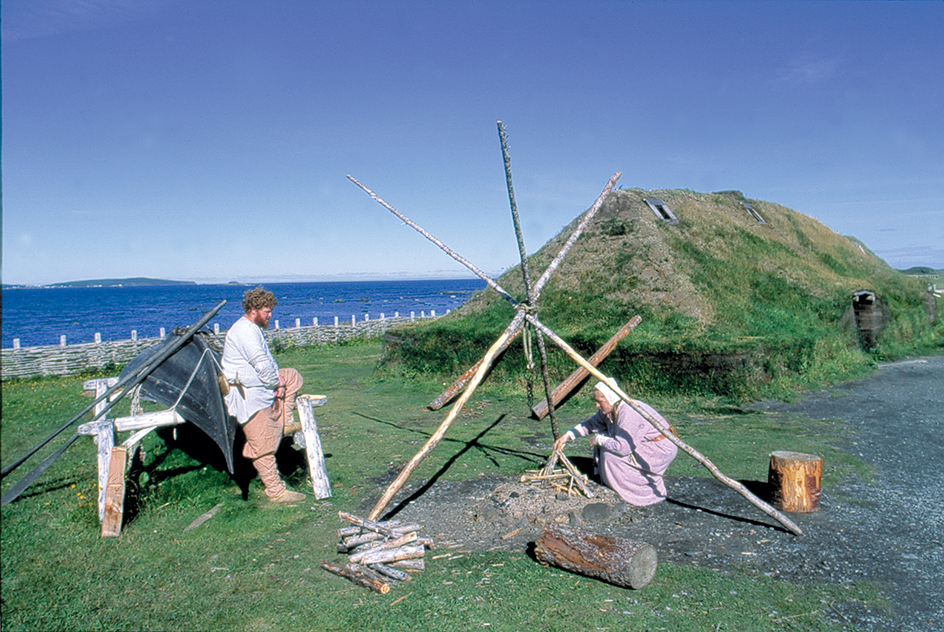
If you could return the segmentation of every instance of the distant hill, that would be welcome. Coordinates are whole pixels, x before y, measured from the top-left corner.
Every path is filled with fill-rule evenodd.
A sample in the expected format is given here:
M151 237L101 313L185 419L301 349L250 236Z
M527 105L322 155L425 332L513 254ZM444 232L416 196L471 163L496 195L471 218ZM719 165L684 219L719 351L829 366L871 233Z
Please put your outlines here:
M936 270L932 268L923 266L918 266L903 270L899 270L904 274L911 276L939 276L941 272L940 270Z
M546 286L539 301L539 318L587 358L636 313L644 320L607 360L606 370L642 390L715 393L737 397L753 395L766 384L790 388L826 382L868 370L874 360L942 344L942 325L932 326L935 305L926 292L927 284L893 269L856 239L839 235L815 219L774 203L747 199L739 192L698 193L686 190L647 191L636 189L613 191ZM398 346L390 345L385 361L404 364L409 371L455 374L474 364L511 319L514 310L492 290L485 290L438 322L399 327ZM860 348L852 307L852 294L864 290L875 292L885 325L871 354ZM580 216L528 259L533 281L539 277L578 224ZM521 382L524 372L520 342L516 352L503 359L497 371L510 373L503 377ZM497 282L519 300L525 299L520 265L500 276ZM558 353L552 360L552 379L563 379L574 367L572 361Z
M92 287L143 286L182 285L195 285L196 283L192 281L185 281L158 279L139 277L132 278L85 280L51 284L50 287Z

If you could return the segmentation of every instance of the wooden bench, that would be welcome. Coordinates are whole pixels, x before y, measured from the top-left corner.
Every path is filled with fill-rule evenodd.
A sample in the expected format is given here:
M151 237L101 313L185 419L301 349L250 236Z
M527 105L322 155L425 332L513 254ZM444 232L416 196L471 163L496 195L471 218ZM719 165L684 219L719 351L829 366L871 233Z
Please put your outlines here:
M186 422L174 409L109 419L104 415L94 421L80 425L76 433L93 437L97 445L98 485L99 490L98 499L99 518L102 524L101 537L115 537L120 535L122 525L127 473L131 462L144 437L157 428L179 425ZM323 499L331 496L330 484L327 476L323 452L313 409L327 404L326 395L299 395L295 401L302 428L303 442L296 439L296 443L304 443L314 494L317 499ZM118 378L87 380L83 385L84 390L94 390L97 398L117 382ZM130 436L118 446L118 432L132 432ZM95 414L99 414L106 404L104 400L96 405Z

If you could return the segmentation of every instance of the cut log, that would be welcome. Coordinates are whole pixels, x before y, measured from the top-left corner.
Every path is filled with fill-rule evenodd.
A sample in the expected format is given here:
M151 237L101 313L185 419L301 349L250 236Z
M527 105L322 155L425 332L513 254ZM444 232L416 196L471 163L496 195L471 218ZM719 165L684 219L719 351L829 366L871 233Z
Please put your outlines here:
M369 556L375 552L381 550L385 551L399 548L416 540L417 539L416 532L412 533L383 543L375 547L369 548L362 552L358 552L350 556L349 560L353 563L360 563L365 557Z
M385 550L378 547L367 552L363 557L359 557L358 562L364 565L368 565L380 563L386 563L410 559L414 559L423 557L425 553L425 547L421 544L416 545L408 545L393 549L389 549Z
M770 454L770 463L768 475L768 484L772 492L773 505L784 511L806 513L819 511L822 471L822 458L813 455L786 451L776 451Z
M652 545L642 542L596 534L591 531L558 525L549 525L535 544L535 556L539 561L583 575L599 579L618 586L639 589L647 585L653 578L657 567L657 553Z
M381 594L386 594L390 588L389 584L364 575L350 568L340 566L325 561L320 564L324 569L345 578L354 583L368 588Z
M641 321L641 317L636 315L618 331L595 353L588 359L589 363L596 367L601 362L613 351L619 342L629 334ZM551 394L551 401L556 409L557 405L565 398L589 376L589 372L581 366L558 385ZM532 408L533 417L538 420L544 419L549 410L547 397Z
M411 559L401 560L392 563L391 566L404 569L410 572L416 572L425 570L425 562L423 557Z
M407 581L411 579L411 576L406 572L381 564L375 564L370 567L376 572L383 576L399 581Z

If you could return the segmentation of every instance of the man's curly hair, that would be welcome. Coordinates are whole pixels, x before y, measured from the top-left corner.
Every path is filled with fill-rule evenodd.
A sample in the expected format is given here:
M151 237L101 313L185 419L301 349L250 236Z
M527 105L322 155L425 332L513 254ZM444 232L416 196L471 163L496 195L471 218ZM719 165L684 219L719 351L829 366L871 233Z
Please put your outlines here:
M242 305L244 310L247 315L250 311L274 307L277 303L275 296L272 292L265 290L262 286L246 291L243 298Z

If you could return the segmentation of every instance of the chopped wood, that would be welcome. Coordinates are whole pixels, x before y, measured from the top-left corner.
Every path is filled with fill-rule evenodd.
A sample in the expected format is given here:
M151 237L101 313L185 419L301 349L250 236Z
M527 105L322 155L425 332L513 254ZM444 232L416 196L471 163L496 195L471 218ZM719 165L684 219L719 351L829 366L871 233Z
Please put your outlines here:
M377 540L384 539L384 535L374 532L370 532L345 538L342 540L348 547L352 549L369 542Z
M395 585L396 581L382 575L371 568L355 563L348 563L347 567L356 572L378 581L390 584Z
M416 540L416 532L391 540L389 540L376 546L372 547L349 556L350 563L359 563L366 557L377 551L386 551L402 547Z
M191 530L203 524L211 518L223 507L224 503L220 502L211 509L196 519L184 529L184 532Z
M550 524L535 544L535 557L540 561L583 575L599 579L618 586L639 589L648 584L655 575L657 564L657 554L655 548L647 543L598 534L588 530Z
M576 483L584 495L588 498L593 498L594 494L590 490L585 484L586 476L581 473L576 469L562 452L557 456L561 462L572 476L572 483Z
M339 517L343 520L350 522L362 528L379 533L387 537L398 537L393 529L373 520L362 518L339 510Z
M382 575L398 581L407 581L411 579L411 576L405 572L391 567L384 564L377 563L372 565L371 568L378 573Z
M409 559L421 558L425 553L425 547L422 545L407 545L395 549L381 550L376 549L369 552L364 556L359 559L359 563L366 565L399 561Z
M345 578L354 583L368 588L381 594L386 594L390 590L390 585L386 582L374 579L356 571L348 567L342 567L325 561L321 563L321 567L330 572Z
M404 569L411 572L415 572L425 570L425 563L424 558L420 557L420 558L409 559L403 560L399 560L390 564L391 566Z

